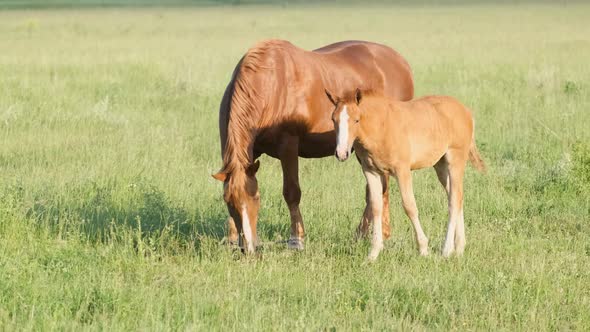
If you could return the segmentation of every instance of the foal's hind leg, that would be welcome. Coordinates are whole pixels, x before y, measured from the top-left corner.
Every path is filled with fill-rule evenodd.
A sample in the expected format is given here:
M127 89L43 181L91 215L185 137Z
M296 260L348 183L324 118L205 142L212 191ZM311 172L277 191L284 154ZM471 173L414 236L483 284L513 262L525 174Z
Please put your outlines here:
M438 179L445 190L447 197L449 201L449 215L451 214L450 195L450 182L449 165L444 155L434 166ZM464 229L463 211L461 209L460 219L457 219L455 227L454 244L455 250L458 255L462 254L463 251L466 244L465 230Z
M449 200L449 222L446 236L442 251L443 257L449 257L455 250L459 256L463 253L465 245L465 238L463 214L463 178L467 157L464 151L456 150L454 151L449 151L446 156L448 174Z
M301 195L298 174L298 150L299 138L295 136L284 136L279 147L279 156L283 172L283 196L288 206L291 219L291 234L288 244L288 249L300 250L304 250L304 226L299 206Z
M402 199L403 206L406 213L413 225L416 240L420 254L424 256L428 255L428 240L421 226L418 215L418 211L414 196L411 172L409 168L396 171L396 176Z
M443 156L434 166L438 179L441 184L445 190L447 197L449 196L450 192L450 185L449 170L448 168L449 166L445 156Z

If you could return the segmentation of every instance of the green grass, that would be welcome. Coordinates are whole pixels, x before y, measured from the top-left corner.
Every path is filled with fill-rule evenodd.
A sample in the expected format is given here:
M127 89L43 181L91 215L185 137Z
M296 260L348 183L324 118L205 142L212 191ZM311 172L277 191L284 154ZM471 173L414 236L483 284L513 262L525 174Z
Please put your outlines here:
M359 7L312 6L226 8L33 10L0 12L0 330L99 329L134 330L302 330L379 330L400 329L433 330L590 330L590 65L590 6L532 5L514 6L395 7L379 6ZM464 258L441 259L440 248L446 225L446 198L432 170L415 172L414 183L423 226L430 239L431 255L425 259L417 255L410 225L401 208L396 186L391 187L393 235L376 264L367 265L368 243L350 241L364 207L364 181L357 162L338 163L334 158L301 161L302 209L307 231L307 250L295 254L277 241L289 237L288 211L282 198L279 161L263 156L259 176L262 198L259 233L265 245L261 258L245 258L223 245L225 211L221 185L209 176L220 168L217 110L221 95L240 56L258 40L269 37L283 38L309 49L343 39L366 39L392 45L408 58L415 72L417 95L444 94L455 95L475 111L477 141L490 169L486 176L469 169L465 183L467 246Z

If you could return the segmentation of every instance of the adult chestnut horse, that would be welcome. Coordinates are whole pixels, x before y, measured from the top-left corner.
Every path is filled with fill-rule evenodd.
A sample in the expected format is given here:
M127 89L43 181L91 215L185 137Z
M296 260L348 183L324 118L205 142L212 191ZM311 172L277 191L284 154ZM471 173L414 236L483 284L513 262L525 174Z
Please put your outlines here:
M325 89L341 94L358 88L370 89L399 100L411 100L414 92L412 73L408 64L402 56L387 46L363 41L345 41L329 45L311 52L301 49L286 41L278 40L267 40L257 44L245 54L235 68L220 105L219 121L223 167L213 177L224 183L224 198L230 214L229 223L230 241L235 242L239 236L240 246L247 252L254 252L257 239L256 226L260 201L257 181L255 175L260 163L256 159L264 153L280 160L283 172L283 196L289 208L291 220L291 236L287 246L292 249L304 249L304 226L299 207L301 195L298 174L298 157L313 158L332 156L335 152L336 138L331 117L333 106L325 96ZM383 237L389 238L388 190L386 185L383 191ZM366 208L357 232L363 237L368 231L370 210Z

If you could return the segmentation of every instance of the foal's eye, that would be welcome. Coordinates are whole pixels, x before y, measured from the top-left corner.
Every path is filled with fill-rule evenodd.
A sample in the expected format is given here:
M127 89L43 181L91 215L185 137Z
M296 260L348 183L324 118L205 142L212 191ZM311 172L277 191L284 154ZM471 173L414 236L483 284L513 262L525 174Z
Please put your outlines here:
M360 119L357 119L356 118L355 123L359 123Z

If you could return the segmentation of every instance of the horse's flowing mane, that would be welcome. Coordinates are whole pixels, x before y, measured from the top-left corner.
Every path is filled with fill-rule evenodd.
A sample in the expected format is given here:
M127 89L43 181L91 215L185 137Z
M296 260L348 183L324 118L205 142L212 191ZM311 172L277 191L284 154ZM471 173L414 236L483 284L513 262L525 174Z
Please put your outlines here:
M270 54L269 50L280 49L284 41L268 40L257 44L246 53L240 62L233 78L233 89L228 113L227 138L223 155L223 167L221 171L230 175L230 187L240 186L245 180L245 171L252 162L251 149L254 141L257 128L261 125L260 121L267 106L267 101L261 93L260 89L271 89L276 81L271 72L265 71L273 68L268 59ZM260 86L257 77L261 74L266 74L270 79L264 79L264 86Z

